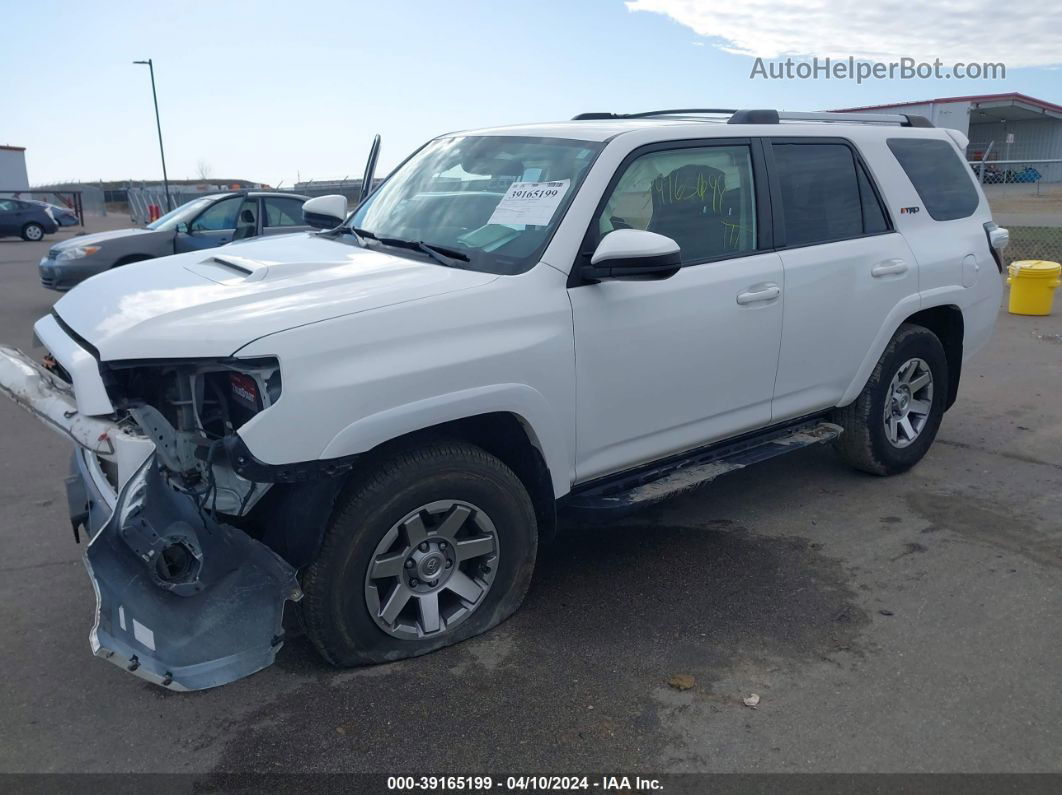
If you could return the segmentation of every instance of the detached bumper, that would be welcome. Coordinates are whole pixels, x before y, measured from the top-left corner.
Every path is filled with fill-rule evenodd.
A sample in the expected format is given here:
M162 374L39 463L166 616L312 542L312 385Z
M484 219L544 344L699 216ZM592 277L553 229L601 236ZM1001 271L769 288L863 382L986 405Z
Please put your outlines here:
M225 684L270 666L282 644L284 602L302 598L293 568L268 548L236 528L220 524L198 509L190 496L173 491L162 481L153 455L122 489L115 510L90 541L84 558L97 595L97 617L90 638L93 653L148 681L177 690L198 690ZM88 500L93 501L91 482L81 473Z
M149 681L177 690L200 690L234 681L270 665L283 641L282 619L286 601L301 599L294 568L264 545L237 528L218 523L187 493L175 491L162 480L150 440L106 418L82 415L70 387L17 350L0 347L0 389L25 409L76 444L71 475L65 481L73 526L87 529L90 540L84 558L97 598L97 617L90 636L92 652ZM109 464L116 483L108 479L104 467Z
M118 490L154 451L154 444L144 436L128 430L106 417L86 415L82 412L72 387L59 379L31 358L16 349L0 346L0 391L47 426L70 440L79 448L88 452L91 465L86 471L87 479L92 480L106 505L113 509ZM83 385L82 402L96 384ZM111 468L113 482L109 482L103 471L105 466ZM105 395L98 373L94 373L100 394ZM72 368L75 359L64 354L65 364ZM50 330L40 321L36 328L47 334Z

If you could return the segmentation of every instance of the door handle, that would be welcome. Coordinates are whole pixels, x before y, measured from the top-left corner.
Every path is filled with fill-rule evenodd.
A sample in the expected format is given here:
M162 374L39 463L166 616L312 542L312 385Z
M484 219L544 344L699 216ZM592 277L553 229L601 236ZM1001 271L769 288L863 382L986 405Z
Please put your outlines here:
M773 300L779 296L781 292L780 287L774 283L767 283L754 290L749 290L739 293L736 300L739 305L747 305L753 303Z
M905 261L897 258L883 260L872 267L871 271L872 277L880 277L905 273L908 267Z

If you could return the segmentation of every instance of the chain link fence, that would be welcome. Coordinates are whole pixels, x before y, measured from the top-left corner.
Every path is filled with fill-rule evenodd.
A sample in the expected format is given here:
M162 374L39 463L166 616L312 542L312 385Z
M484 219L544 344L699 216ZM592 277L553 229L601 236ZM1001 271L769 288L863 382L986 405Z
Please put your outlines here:
M101 212L102 204L102 192L95 190L84 191L80 189L46 188L36 188L11 190L0 188L0 198L10 198L35 202L42 202L68 211L78 218L80 225L84 226L84 216L106 214Z
M1062 159L994 159L990 156L983 159L969 162L982 187L991 207L995 221L1010 231L1011 242L1004 253L1006 262L1031 259L1040 259L1062 262Z
M79 183L64 183L34 187L22 193L22 198L45 202L73 210L72 194L79 194L80 198L81 208L86 215L106 215L104 196L104 191L96 186Z
M166 192L160 189L131 187L125 190L129 216L133 223L137 225L144 225L189 201L211 194L197 191L184 191L171 189L168 206Z
M338 194L346 197L351 208L361 201L362 187L362 179L348 179L346 180L316 181L298 182L290 191L311 197ZM382 182L381 178L373 179L373 189Z

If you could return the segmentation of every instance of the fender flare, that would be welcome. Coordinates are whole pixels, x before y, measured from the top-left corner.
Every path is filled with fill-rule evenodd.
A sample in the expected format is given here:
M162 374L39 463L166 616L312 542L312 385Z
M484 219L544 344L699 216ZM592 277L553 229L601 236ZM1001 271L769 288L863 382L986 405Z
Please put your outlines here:
M453 421L490 413L508 413L517 417L527 432L531 442L541 453L549 471L555 496L559 498L570 490L573 475L574 453L570 445L571 434L565 433L559 418L541 393L526 384L509 383L482 386L439 395L394 407L360 418L339 431L326 446L320 455L321 459L335 459L367 452L379 445L410 433Z
M843 407L856 400L868 381L884 350L902 323L920 312L945 307L955 307L962 313L963 309L960 299L964 294L963 288L949 287L932 291L931 297L914 295L898 303L887 317L870 350L860 367L855 378L851 382L837 405ZM957 381L952 386L953 391L957 386ZM954 392L949 400L954 401ZM961 356L958 364L961 368Z
M864 388L886 347L902 323L909 317L923 309L921 296L916 293L905 298L895 305L886 318L857 372L837 404L838 408L845 406L856 400Z

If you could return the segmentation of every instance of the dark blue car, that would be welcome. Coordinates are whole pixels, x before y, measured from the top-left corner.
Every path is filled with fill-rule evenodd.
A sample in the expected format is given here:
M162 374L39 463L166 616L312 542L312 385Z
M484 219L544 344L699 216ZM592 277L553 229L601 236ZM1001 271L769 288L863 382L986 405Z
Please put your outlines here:
M23 200L32 204L42 207L61 227L79 225L81 222L76 214L71 210L65 207L41 201L33 200Z
M47 206L32 202L16 199L0 198L0 237L20 235L26 241L41 241L46 234L52 234L59 228L59 224L48 211Z

